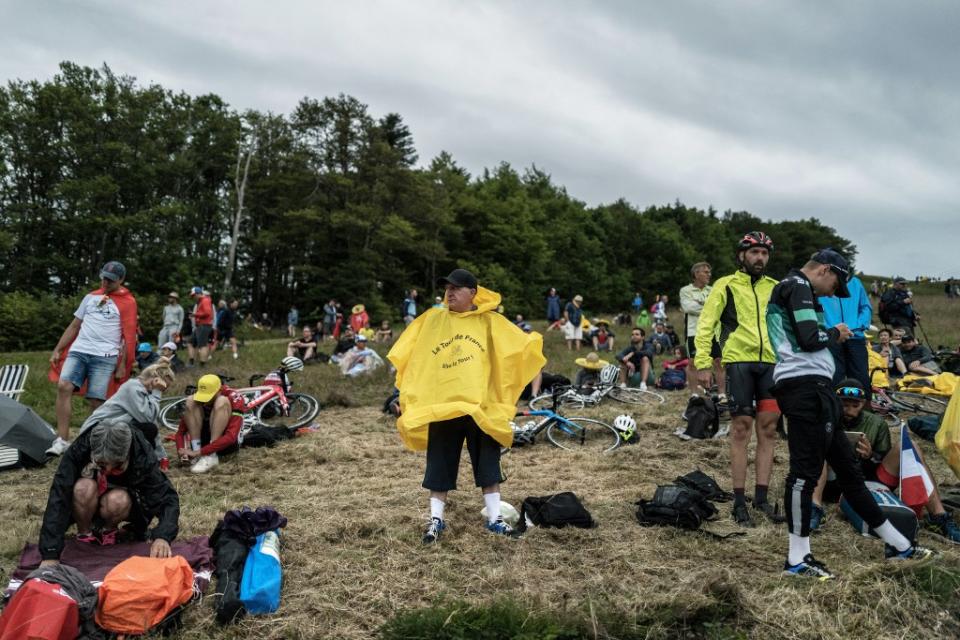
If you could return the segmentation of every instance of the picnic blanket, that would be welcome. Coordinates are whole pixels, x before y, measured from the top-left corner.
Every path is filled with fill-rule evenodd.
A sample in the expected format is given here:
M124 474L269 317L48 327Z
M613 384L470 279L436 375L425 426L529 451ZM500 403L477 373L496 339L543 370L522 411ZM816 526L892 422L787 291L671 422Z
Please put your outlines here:
M104 546L78 542L75 538L70 538L65 541L65 545L60 559L61 563L78 569L94 586L99 587L108 572L123 561L134 556L149 556L150 542L120 542L114 545ZM214 567L213 554L207 536L198 536L187 540L177 540L171 546L172 554L183 556L194 571L194 595L203 594L210 581ZM24 547L16 568L13 572L4 594L5 599L11 597L22 584L29 574L40 566L41 558L37 544L28 543Z

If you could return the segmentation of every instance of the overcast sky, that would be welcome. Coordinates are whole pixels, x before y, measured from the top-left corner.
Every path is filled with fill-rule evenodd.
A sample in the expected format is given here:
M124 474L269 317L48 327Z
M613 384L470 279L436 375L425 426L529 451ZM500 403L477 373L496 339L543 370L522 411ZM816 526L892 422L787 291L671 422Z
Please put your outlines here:
M421 1L370 2L165 0L161 2L0 0L0 79L49 79L62 59L93 67L106 63L116 72L192 93L218 93L234 106L288 113L300 98L348 93L369 105L373 116L398 111L411 128L423 163L445 149L474 174L503 160L521 168L536 163L577 198L596 205L623 197L642 207L680 200L688 205L748 211L767 220L816 216L859 246L858 267L869 273L960 275L960 3L884 1L842 2L699 2Z

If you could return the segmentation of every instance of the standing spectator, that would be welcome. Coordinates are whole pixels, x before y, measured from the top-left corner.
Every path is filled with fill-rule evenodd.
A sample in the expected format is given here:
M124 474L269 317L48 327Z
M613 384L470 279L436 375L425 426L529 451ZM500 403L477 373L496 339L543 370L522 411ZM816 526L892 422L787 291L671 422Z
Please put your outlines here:
M901 327L912 329L917 323L920 317L913 309L912 297L906 286L907 282L903 277L896 277L894 281L893 287L883 294L880 304L881 308L880 317L881 321L894 327Z
M337 304L336 300L331 298L323 307L322 331L319 338L329 338L334 339L333 331L337 316Z
M562 328L567 345L569 350L580 350L580 345L583 337L581 324L583 316L581 307L583 300L582 296L578 294L565 306L563 315L565 322Z
M399 390L401 412L396 424L405 445L412 450L426 450L426 466L423 487L429 490L431 519L422 539L424 545L436 542L445 529L444 512L448 491L455 489L463 444L466 439L476 486L481 488L487 512L486 530L499 535L511 535L513 531L500 514L500 484L504 479L500 462L501 448L512 446L513 433L509 424L522 390L540 371L545 363L542 353L542 338L536 333L527 334L494 311L500 302L500 295L479 286L474 274L462 269L456 269L439 282L445 287L448 309L424 314L401 334L388 356L396 369L396 386Z
M411 324L417 315L417 304L418 293L416 289L410 289L407 294L403 302L403 320L406 326L407 325Z
M694 360L697 352L695 342L699 320L705 303L712 290L710 283L712 268L708 262L698 262L691 267L692 283L682 288L679 293L680 299L680 305L685 315L685 340L690 362L687 373L688 384L692 390L697 382L697 378ZM722 394L725 389L725 372L721 362L721 349L715 335L711 338L710 354L715 381Z
M296 336L296 329L299 324L299 312L296 306L292 304L287 316L287 326L288 336L292 338Z
M653 307L653 319L654 323L659 322L666 323L667 319L666 305L669 299L668 295L664 294L657 296L657 300Z
M548 326L547 329L548 331L558 327L561 316L561 311L560 298L555 288L551 287L546 298L546 314Z
M185 313L183 308L179 302L179 296L177 292L173 291L168 294L168 303L163 307L162 327L159 333L157 343L162 344L172 341L176 341L181 331L185 318Z
M188 346L189 361L187 366L191 366L196 362L201 367L205 366L209 358L209 345L213 330L214 311L210 295L198 286L192 288L190 296L196 301L192 315L194 327L191 341Z
M234 360L238 358L238 348L235 333L236 314L239 304L238 300L234 299L228 305L224 304L223 308L218 315L218 337L222 345L225 345L229 343Z
M636 291L630 307L634 310L633 311L634 315L638 314L643 307L643 299L640 292Z
M50 356L51 368L47 378L57 383L56 415L58 437L47 452L52 455L60 455L70 446L69 429L72 408L71 397L73 393L86 388L86 397L92 410L97 409L129 377L135 358L137 326L137 304L131 292L123 286L127 269L120 262L112 261L104 265L100 273L100 287L85 296L74 313L74 318L65 330Z
M369 328L369 317L363 304L356 304L351 310L351 315L349 319L349 323L355 335L358 335L365 329Z
M748 448L752 429L756 431L755 476L756 481L753 508L761 511L773 522L782 522L773 505L767 501L770 476L772 470L779 409L771 391L776 358L767 335L766 312L771 293L778 282L764 274L773 248L773 240L763 232L755 231L745 234L738 243L736 257L739 268L735 273L718 280L703 306L695 340L696 354L695 361L700 385L706 389L710 388L712 363L711 348L714 335L721 334L722 363L726 366L726 394L731 419L730 442L730 463L734 497L733 518L741 527L753 527L745 496L748 459Z
M833 382L836 386L844 378L856 378L867 389L871 388L868 367L867 343L864 333L870 327L873 310L868 295L859 278L853 276L847 284L849 297L823 296L818 301L824 310L824 323L828 328L844 323L853 335L842 343L831 343L828 347L835 359L835 370Z

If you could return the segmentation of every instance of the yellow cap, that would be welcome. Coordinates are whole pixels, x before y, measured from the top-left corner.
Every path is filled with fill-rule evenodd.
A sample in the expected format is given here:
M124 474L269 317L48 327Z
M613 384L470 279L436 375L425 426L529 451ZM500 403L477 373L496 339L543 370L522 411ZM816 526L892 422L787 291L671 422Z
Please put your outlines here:
M208 374L201 377L198 381L197 390L193 396L194 401L201 403L207 403L220 391L222 383L218 375Z

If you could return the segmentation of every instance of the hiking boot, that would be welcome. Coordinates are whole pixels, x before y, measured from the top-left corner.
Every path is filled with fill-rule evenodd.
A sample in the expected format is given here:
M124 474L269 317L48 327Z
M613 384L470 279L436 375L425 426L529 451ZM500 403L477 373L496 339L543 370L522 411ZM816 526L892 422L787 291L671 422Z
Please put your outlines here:
M931 531L940 535L950 542L960 544L960 529L955 522L949 513L944 513L936 515L928 515L925 520L926 528Z
M52 456L60 456L68 449L71 444L71 442L58 437L46 451L45 454Z
M501 515L493 522L488 522L486 525L486 529L491 532L500 535L508 536L512 537L516 535L513 527L506 523Z
M753 528L754 525L747 506L744 502L743 504L735 504L732 511L732 516L735 522L740 526L746 528Z
M78 542L90 544L99 542L96 536L91 532L86 532L82 533L77 533L76 539Z
M815 504L811 504L810 530L811 532L818 531L825 518L825 512L821 507Z
M444 521L438 517L433 517L430 522L422 538L422 544L430 544L437 541L446 527Z
M930 549L918 545L914 545L908 549L902 552L898 552L893 546L885 543L885 558L890 561L909 561L917 563L921 563L932 559L937 553Z
M118 530L115 528L101 531L99 538L99 544L102 546L110 546L116 544L117 540Z
M796 565L790 565L788 560L784 564L783 575L790 577L801 577L812 578L818 581L823 582L835 579L837 577L829 571L824 564L816 560L810 553L804 557L802 562Z
M191 472L197 474L206 473L219 464L218 455L214 453L212 454L198 457L195 462L191 466Z
M778 508L766 501L758 503L754 501L753 505L753 509L763 512L772 523L779 524L786 522L786 517L780 513Z

